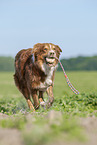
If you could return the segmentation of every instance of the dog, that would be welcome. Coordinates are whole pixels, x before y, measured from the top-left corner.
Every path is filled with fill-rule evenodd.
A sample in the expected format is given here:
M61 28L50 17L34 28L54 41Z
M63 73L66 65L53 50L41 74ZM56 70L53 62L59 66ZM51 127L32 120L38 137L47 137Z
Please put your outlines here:
M15 57L15 72L14 77L15 83L20 92L22 93L26 100L30 109L31 110L35 111L35 109L38 109L40 105L45 108L47 107L48 108L53 104L54 100L53 92L54 80L55 72L57 68L58 64L58 59L55 58L59 58L60 54L60 52L62 52L61 48L57 45L55 45L51 43L36 43L33 48L24 49L18 52L16 56ZM46 102L44 102L44 100L43 96L44 92L46 92L48 96L48 101ZM32 96L34 103L35 104L32 104L30 96Z

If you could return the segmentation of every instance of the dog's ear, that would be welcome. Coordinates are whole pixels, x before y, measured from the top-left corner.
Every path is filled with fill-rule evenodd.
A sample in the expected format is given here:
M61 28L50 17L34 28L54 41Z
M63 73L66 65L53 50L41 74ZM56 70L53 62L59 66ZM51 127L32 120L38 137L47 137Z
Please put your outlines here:
M32 52L33 53L35 54L42 46L43 44L42 43L38 43L34 45Z
M40 55L40 51L43 46L43 43L38 43L34 45L32 51L33 55L34 53L34 59L36 63L38 55L39 53Z
M62 52L61 48L57 45L56 44L56 48L57 48L59 52Z

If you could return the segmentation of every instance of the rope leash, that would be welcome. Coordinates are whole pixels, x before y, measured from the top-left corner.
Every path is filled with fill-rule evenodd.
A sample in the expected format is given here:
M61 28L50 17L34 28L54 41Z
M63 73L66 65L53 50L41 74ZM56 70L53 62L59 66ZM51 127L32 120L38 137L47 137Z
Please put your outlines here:
M62 69L64 73L64 75L66 79L66 81L71 90L76 94L79 94L79 91L75 89L73 85L71 83L68 77L67 76L62 64L58 58L56 56L56 58L59 62Z

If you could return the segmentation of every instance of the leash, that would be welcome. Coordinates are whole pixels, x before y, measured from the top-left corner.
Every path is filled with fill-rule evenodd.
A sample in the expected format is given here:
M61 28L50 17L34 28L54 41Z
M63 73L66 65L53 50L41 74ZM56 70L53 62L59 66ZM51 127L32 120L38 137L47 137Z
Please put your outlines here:
M56 58L59 62L62 69L64 73L64 75L66 79L66 81L71 90L76 94L79 94L79 91L75 89L73 85L71 83L68 77L67 76L62 64L58 58L56 56Z

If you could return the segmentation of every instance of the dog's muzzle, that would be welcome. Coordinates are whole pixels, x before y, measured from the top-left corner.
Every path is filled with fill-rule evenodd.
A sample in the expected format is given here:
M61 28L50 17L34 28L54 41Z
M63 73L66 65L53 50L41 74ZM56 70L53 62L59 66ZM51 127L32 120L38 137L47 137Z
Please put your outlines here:
M56 56L56 53L52 50L50 51L49 51L48 55L46 57L46 63L49 64L53 64L55 60Z

